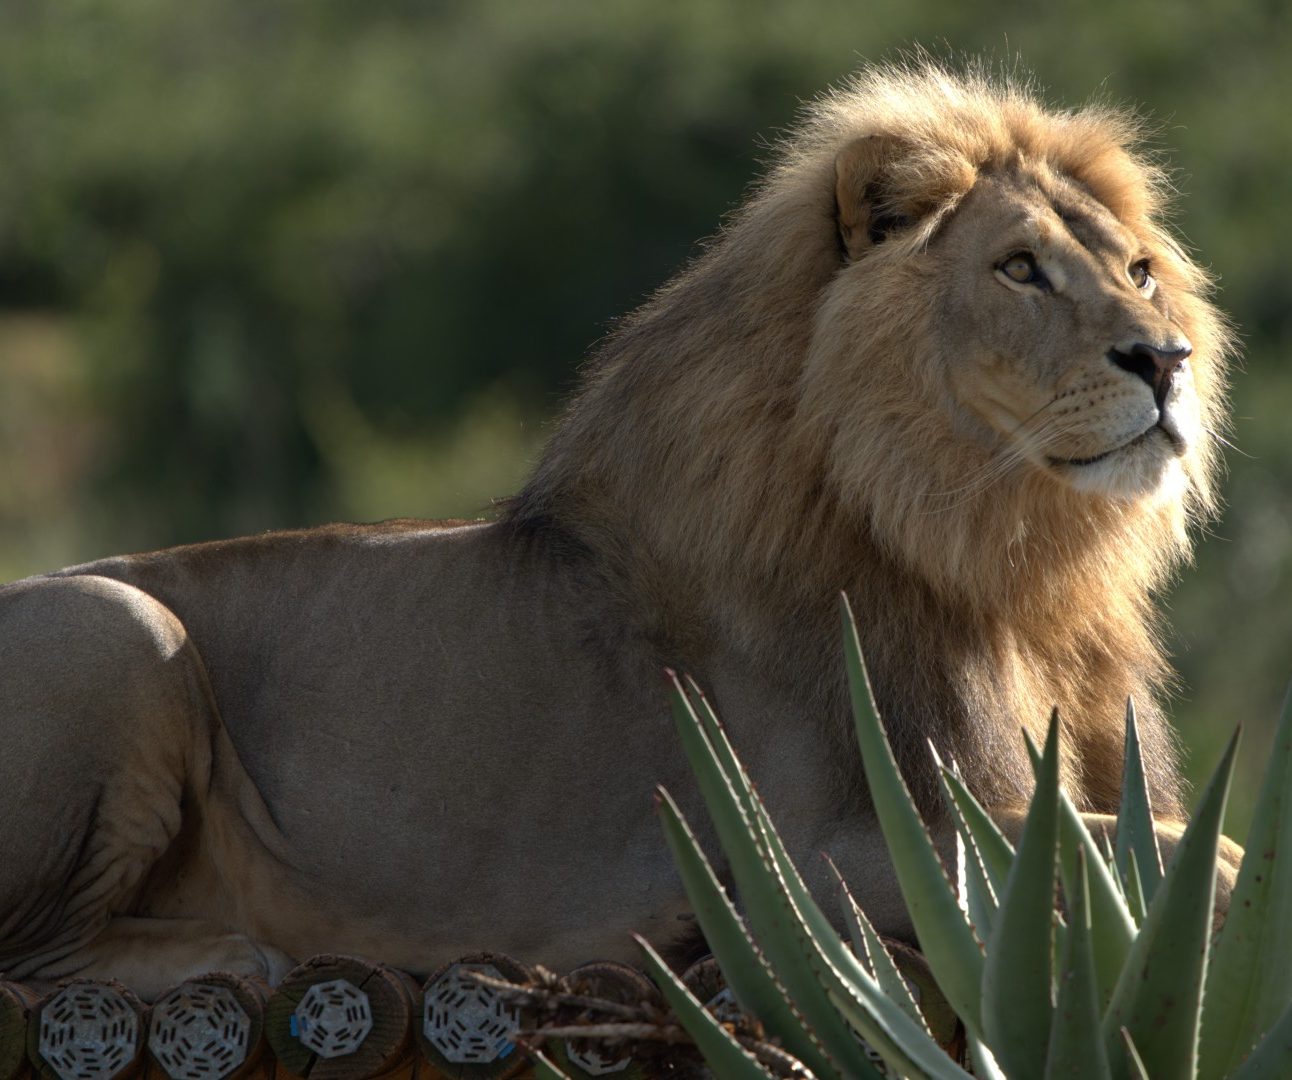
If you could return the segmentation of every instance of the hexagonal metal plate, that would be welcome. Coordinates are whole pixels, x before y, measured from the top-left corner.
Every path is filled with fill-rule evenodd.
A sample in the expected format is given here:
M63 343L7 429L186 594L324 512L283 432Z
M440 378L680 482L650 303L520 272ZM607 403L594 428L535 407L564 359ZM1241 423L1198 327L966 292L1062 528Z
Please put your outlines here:
M725 987L705 1003L705 1008L721 1023L737 1023L743 1018L744 1014L729 987Z
M251 1028L251 1019L227 987L188 982L168 993L153 1006L147 1047L172 1080L221 1080L236 1070L246 1059Z
M511 1053L514 1048L513 1036L519 1025L519 1012L490 988L477 982L464 973L474 971L499 979L503 976L492 964L453 964L425 991L422 1029L426 1039L448 1062L459 1064L493 1062Z
M596 1043L586 1040L577 1041L581 1049L575 1047L576 1040L567 1039L565 1043L566 1055L569 1061L589 1075L606 1075L626 1070L632 1061L631 1055L611 1056L602 1051Z
M323 1058L336 1058L355 1052L372 1029L371 1007L367 994L345 979L334 979L310 986L292 1014L292 1031L303 1045Z
M63 989L46 1005L41 1017L38 1045L39 1054L61 1080L110 1080L135 1058L139 1034L138 1016L122 996L107 985L76 984Z

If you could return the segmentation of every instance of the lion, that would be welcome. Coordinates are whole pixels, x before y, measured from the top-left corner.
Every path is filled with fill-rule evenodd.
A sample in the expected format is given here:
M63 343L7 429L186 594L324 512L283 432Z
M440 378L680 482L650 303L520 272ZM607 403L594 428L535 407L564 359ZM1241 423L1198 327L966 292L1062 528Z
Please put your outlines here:
M321 951L361 953L418 973L483 947L554 967L631 955L630 930L667 945L687 918L688 903L650 807L657 783L675 793L714 852L669 716L662 668L690 672L714 703L811 884L824 889L828 852L882 933L911 936L852 742L836 610L841 589L852 598L879 708L911 792L942 838L930 741L1007 828L1014 829L1034 783L1020 727L1039 737L1054 707L1061 719L1063 784L1084 813L1108 816L1118 805L1124 705L1135 699L1153 810L1166 823L1184 815L1176 746L1160 704L1170 680L1152 596L1189 552L1191 522L1212 513L1231 333L1209 298L1210 281L1162 224L1169 189L1132 116L1105 106L1053 112L1019 82L920 60L871 68L809 108L766 176L701 256L616 329L597 353L527 484L491 521L325 526L106 559L11 584L0 595L0 966L16 979L114 975L149 996L211 967L278 979L293 961Z

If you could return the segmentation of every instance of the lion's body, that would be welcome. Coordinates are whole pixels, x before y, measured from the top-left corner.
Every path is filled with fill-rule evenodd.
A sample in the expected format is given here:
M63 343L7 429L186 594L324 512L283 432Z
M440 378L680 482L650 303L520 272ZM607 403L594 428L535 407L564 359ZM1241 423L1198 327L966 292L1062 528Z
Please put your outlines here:
M1158 175L1128 150L1133 131L1117 113L1048 114L1022 92L920 68L879 70L817 108L767 180L708 253L611 336L526 489L489 525L336 527L108 560L10 586L0 597L0 732L39 779L0 785L0 829L27 822L22 856L0 869L0 965L38 977L124 965L147 992L216 957L251 970L324 948L362 951L418 971L483 946L558 965L627 953L629 928L666 942L686 904L650 811L650 790L661 781L690 805L691 784L668 718L661 667L685 668L707 689L811 878L824 880L816 850L833 853L882 930L906 930L849 737L835 605L840 588L852 595L881 712L916 798L935 812L930 738L1002 819L1015 815L1031 784L1019 726L1038 730L1056 705L1063 721L1065 783L1089 811L1110 811L1117 797L1124 699L1137 699L1155 809L1169 818L1181 810L1172 741L1156 702L1168 672L1156 641L1150 594L1185 552L1188 514L1208 509L1227 340L1202 276L1157 225Z
M666 943L681 931L685 903L650 805L655 784L663 783L690 805L692 788L663 700L661 659L611 601L593 566L496 524L449 527L403 522L272 535L103 561L9 587L0 610L0 640L30 642L40 634L71 639L46 666L24 662L25 679L0 691L6 714L32 718L57 697L70 664L92 711L62 716L63 738L88 752L62 756L9 796L22 805L56 804L69 836L93 835L107 813L132 819L147 849L99 861L78 889L91 892L105 877L137 879L122 909L154 920L194 919L201 951L170 950L173 965L195 969L211 965L207 927L236 931L293 957L337 950L382 957L416 972L486 946L564 968L593 957L631 957L634 929ZM845 836L829 783L835 747L776 721L803 706L735 653L710 653L706 673L789 836L803 850L828 850L859 872L872 866L877 853ZM180 972L154 975L119 948L105 954L86 940L101 931L108 912L89 910L87 924L64 919L63 934L31 957L4 959L18 976L62 977L90 963L155 994ZM44 845L23 876L24 896L55 893L82 852ZM117 691L135 681L175 687L158 707ZM223 940L237 966L262 963L248 942ZM184 831L183 815L200 805L205 839ZM102 792L124 788L130 812L102 804ZM874 895L890 925L901 913L882 887ZM99 633L127 630L106 660ZM261 948L271 974L282 973L273 950ZM203 708L206 683L217 708ZM23 896L0 897L19 909Z

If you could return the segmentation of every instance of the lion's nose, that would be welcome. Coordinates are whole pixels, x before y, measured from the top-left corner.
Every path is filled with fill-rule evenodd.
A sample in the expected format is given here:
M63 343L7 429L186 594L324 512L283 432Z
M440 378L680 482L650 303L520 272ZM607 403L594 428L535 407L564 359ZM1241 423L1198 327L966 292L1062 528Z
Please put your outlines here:
M1174 377L1192 352L1192 345L1182 338L1178 340L1157 345L1144 342L1134 342L1126 350L1115 348L1109 352L1110 359L1122 369L1143 379L1152 389L1155 401L1159 409L1163 407L1172 387Z

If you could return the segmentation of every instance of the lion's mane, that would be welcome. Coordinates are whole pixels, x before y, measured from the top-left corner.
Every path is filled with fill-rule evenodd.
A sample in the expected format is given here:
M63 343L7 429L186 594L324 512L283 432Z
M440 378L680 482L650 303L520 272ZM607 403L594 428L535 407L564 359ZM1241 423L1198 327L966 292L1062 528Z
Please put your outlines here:
M958 74L922 59L871 70L814 105L782 144L772 170L695 263L621 324L602 346L532 480L507 513L514 527L558 533L596 562L663 653L700 670L713 638L720 635L803 689L804 706L843 717L834 601L841 588L853 597L883 713L908 777L923 799L933 791L925 738L953 754L987 800L1014 802L1031 787L1017 727L1039 730L1054 705L1064 720L1068 788L1092 810L1116 804L1124 701L1135 694L1158 811L1180 810L1173 741L1155 705L1169 679L1150 598L1189 551L1188 523L1214 510L1215 439L1199 442L1184 461L1189 490L1168 500L1121 501L1079 493L1029 469L1005 473L983 492L973 492L974 462L946 419L920 397L921 360L937 300L908 270L981 174L1020 159L1040 158L1084 187L1155 252L1155 271L1173 288L1172 318L1192 340L1204 423L1211 434L1223 426L1223 367L1231 345L1223 319L1206 299L1210 282L1163 227L1169 187L1164 169L1143 151L1143 127L1132 115L1100 104L1068 112L1046 109L1029 85L977 70ZM841 331L829 297L842 263L834 199L836 154L853 140L875 134L901 137L906 150L894 166L894 211L917 211L918 223L865 257L884 261L872 293L850 299L869 313L854 375L864 393L813 362Z

